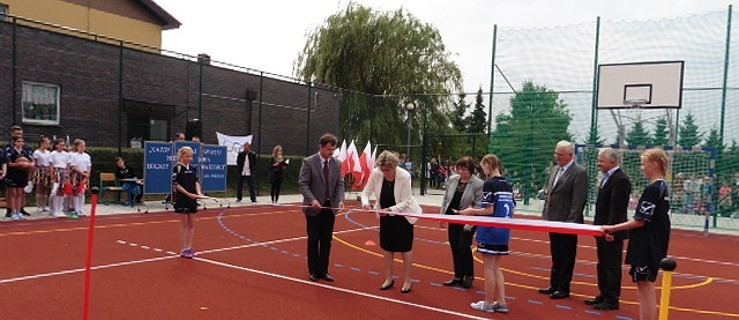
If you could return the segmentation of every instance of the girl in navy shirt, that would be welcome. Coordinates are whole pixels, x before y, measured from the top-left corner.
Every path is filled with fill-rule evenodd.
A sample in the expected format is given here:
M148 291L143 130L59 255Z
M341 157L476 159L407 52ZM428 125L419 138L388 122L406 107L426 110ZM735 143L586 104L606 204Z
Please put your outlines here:
M650 183L644 190L639 200L632 220L613 226L603 226L602 230L610 235L621 230L630 230L628 248L625 262L631 265L630 275L637 286L640 308L640 319L657 319L658 315L655 283L659 268L660 261L667 256L671 225L669 215L669 191L665 178L669 164L669 159L665 151L661 149L648 149L641 156L641 170Z

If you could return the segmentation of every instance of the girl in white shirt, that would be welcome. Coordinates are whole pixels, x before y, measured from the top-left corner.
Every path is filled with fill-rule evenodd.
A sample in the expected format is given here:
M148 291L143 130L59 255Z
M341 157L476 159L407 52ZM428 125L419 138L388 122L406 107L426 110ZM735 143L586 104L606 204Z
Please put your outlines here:
M68 172L69 162L69 155L66 151L66 145L65 140L59 139L54 142L53 147L54 151L50 152L50 165L52 169L52 179L53 181L51 193L51 214L56 217L67 217L63 212L65 201L67 197L64 193L64 187L68 180L69 176Z
M49 211L49 194L51 183L51 170L50 161L51 154L49 150L50 140L48 137L42 136L39 142L39 148L33 152L33 156L36 166L34 176L34 180L36 187L36 203L37 207L40 212L45 212Z
M89 183L89 179L92 167L91 159L89 154L85 153L86 149L85 141L81 139L76 139L74 142L74 151L70 156L70 170L74 188L74 192L72 196L72 201L76 215L77 216L85 216L86 214L83 210L85 201L84 199L86 187Z

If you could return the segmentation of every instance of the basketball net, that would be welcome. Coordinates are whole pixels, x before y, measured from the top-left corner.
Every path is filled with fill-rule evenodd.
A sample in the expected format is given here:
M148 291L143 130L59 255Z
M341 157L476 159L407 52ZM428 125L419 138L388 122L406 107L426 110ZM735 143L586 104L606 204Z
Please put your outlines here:
M619 147L626 147L626 135L629 128L638 122L652 122L661 117L665 117L667 120L667 124L669 132L668 144L673 145L675 141L675 132L673 126L672 114L669 109L665 109L665 115L653 115L646 118L642 115L644 110L643 105L647 103L647 100L643 99L634 99L632 100L625 100L623 104L624 108L622 109L611 109L610 111L618 131L618 141Z

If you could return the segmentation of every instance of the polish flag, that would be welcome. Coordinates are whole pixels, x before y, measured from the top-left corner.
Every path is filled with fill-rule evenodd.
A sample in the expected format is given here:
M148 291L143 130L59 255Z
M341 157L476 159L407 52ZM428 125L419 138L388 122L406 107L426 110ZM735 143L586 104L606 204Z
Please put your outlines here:
M355 151L357 147L354 147L354 141L352 140L349 146L345 146L345 140L342 146L342 152L341 152L343 159L339 158L339 160L342 160L342 177L344 177L349 173L352 171L353 166L351 162L352 160L352 148L353 146Z
M355 181L354 186L357 187L356 181L361 180L362 170L361 166L358 151L353 140L348 147L347 152L347 161L346 161L349 173L351 173Z
M346 141L344 140L341 145L337 148L336 148L334 152L333 157L342 162L346 160Z
M371 152L372 150L370 141L369 140L360 158L361 171L362 175L361 174L361 179L355 182L355 189L359 190L364 188L369 178L374 167L374 163Z

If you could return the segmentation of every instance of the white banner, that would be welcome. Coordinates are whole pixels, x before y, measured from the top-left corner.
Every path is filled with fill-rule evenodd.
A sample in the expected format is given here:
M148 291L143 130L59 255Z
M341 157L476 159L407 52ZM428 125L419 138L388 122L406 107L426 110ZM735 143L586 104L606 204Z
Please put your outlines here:
M244 143L252 144L253 135L243 136L231 136L223 134L216 132L218 140L218 144L222 146L226 146L227 152L227 165L236 165L236 160L238 153L242 151Z

